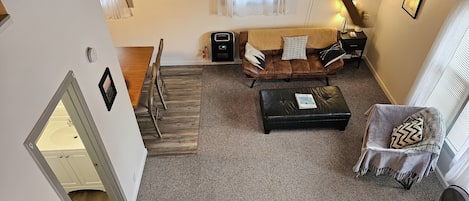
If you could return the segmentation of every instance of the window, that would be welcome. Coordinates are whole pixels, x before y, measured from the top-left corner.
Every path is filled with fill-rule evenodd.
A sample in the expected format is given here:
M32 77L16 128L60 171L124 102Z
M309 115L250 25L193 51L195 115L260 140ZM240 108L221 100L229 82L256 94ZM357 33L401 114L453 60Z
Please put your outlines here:
M469 7L469 3L461 3L451 15L447 20L441 31L439 38L436 40L425 64L425 68L421 77L418 81L413 93L407 104L431 106L438 108L442 113L445 119L448 133L446 140L446 144L451 148L454 153L464 151L469 143L469 126L467 123L469 120L469 56L469 23Z
M243 16L264 15L284 15L286 11L286 7L285 2L287 0L218 0L218 11L219 15L231 16Z
M132 12L131 7L133 7L133 1L129 0L130 1L124 0L100 0L101 5L103 9L105 15L107 19L119 19L129 17L133 15Z
M449 185L457 185L469 191L469 127L467 123L469 120L469 106L468 102L469 98L469 58L466 57L469 53L469 20L469 1L460 1L460 2L441 29L440 36L435 42L433 47L424 66L425 68L414 89L407 104L416 105L429 105L438 108L446 118L448 135L445 142L454 154L444 179Z
M467 29L453 56L449 62L435 88L428 99L426 105L432 106L440 109L446 121L446 125L449 130L446 140L449 146L456 152L460 150L469 136L469 124L465 123L469 121L469 111L467 103L469 95L469 69L467 68L469 65L469 59L467 56L469 53L469 29Z
M456 151L459 151L469 136L469 115L469 105L467 104L469 96L469 69L467 68L469 65L469 44L469 29L467 29L453 56L449 62L435 88L426 103L426 105L432 106L438 108L442 113L447 123L446 124L449 131L447 138L448 145Z

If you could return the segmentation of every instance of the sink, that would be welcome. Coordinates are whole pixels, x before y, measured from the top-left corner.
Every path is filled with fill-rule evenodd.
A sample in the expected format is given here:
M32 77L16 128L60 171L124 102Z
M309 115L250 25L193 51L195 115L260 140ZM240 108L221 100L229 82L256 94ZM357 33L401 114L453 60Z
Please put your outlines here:
M58 127L58 129L56 125L49 125L44 131L42 135L38 141L37 144L40 150L59 150L80 149L85 149L81 139L76 131L75 127L64 126Z
M75 128L73 127L65 127L57 130L51 134L49 135L49 139L50 139L52 143L59 145L66 145L78 143L81 143L81 139L80 139L78 134Z

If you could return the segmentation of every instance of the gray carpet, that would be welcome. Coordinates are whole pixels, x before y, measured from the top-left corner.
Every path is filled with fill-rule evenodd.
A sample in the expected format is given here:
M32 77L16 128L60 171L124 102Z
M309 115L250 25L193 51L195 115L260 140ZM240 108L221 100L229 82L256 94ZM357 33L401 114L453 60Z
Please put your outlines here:
M263 134L258 95L259 89L322 86L326 83L322 80L260 81L252 90L248 87L250 83L241 72L240 65L205 66L203 73L198 155L162 157L148 157L141 185L138 199L143 201L166 200L170 201L195 200L205 201L216 200L245 200L249 201L274 200L306 200L319 201L366 200L375 201L398 200L419 200L423 201L434 200L443 189L434 173L413 186L411 190L406 191L395 181L389 177L368 175L363 177L356 178L352 168L360 154L361 140L364 130L365 118L363 114L373 103L388 103L387 99L366 66L364 64L358 69L353 65L345 66L338 76L330 80L332 84L340 87L352 113L352 117L345 131L330 129L274 130L268 135Z

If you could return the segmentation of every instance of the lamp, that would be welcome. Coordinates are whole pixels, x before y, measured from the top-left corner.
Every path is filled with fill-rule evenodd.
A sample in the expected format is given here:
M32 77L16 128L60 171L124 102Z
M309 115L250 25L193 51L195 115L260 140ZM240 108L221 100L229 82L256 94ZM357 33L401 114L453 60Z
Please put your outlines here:
M339 14L343 20L343 24L341 29L341 33L343 34L347 33L347 29L348 15L347 11L344 5L341 5L340 9L340 13Z
M341 32L343 34L347 33L347 28L346 30L347 24L347 18L345 17L343 17L344 21L343 26Z

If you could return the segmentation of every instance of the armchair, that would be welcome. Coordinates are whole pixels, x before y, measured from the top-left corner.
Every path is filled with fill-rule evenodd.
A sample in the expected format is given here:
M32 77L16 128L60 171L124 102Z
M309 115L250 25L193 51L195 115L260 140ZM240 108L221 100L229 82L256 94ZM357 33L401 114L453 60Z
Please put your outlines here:
M371 172L377 175L389 175L399 182L405 189L409 190L414 182L419 182L435 168L446 133L445 126L442 116L437 109L430 107L418 107L401 105L379 104L374 104L366 113L367 119L366 127L361 150L361 154L353 170L358 176L364 176L367 172ZM409 145L401 149L390 148L391 138L391 134L394 128L402 124L404 119L411 116L413 118L419 117L423 119L423 140L415 144Z

